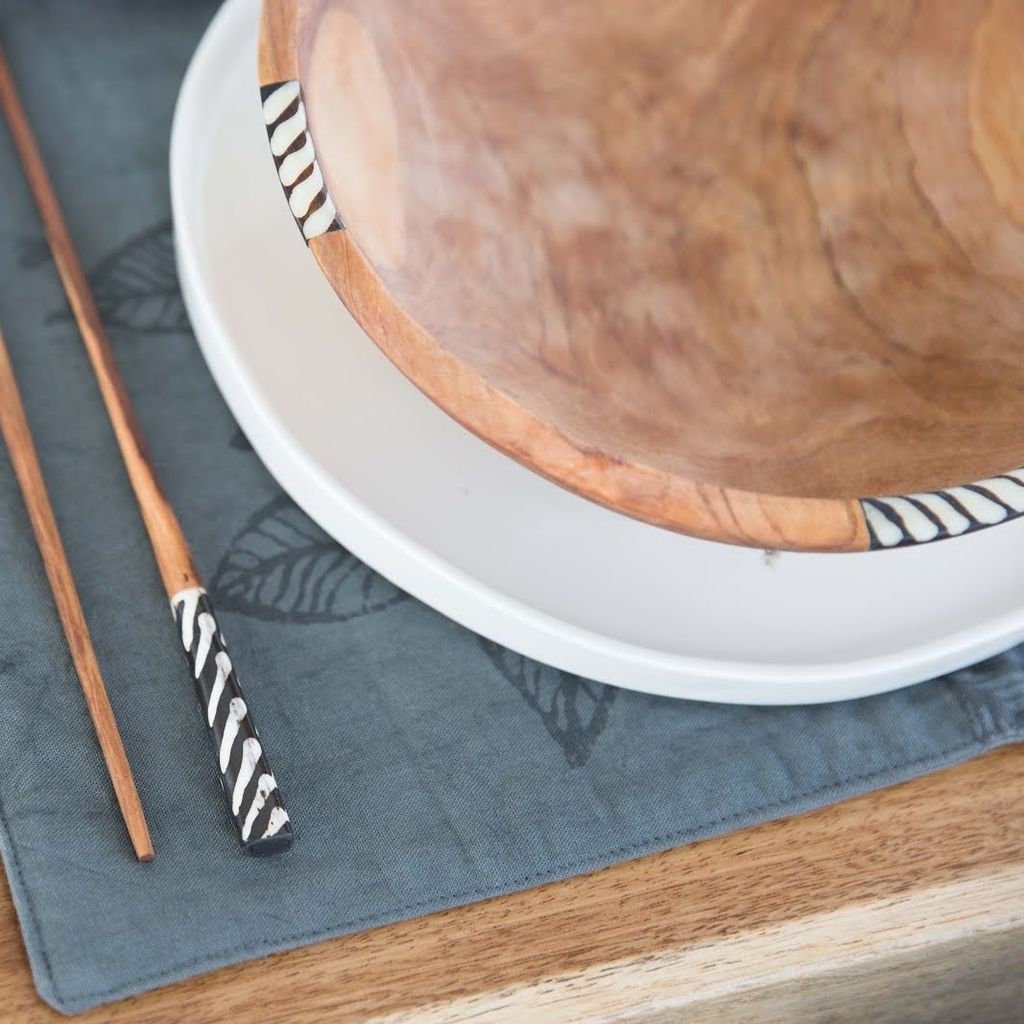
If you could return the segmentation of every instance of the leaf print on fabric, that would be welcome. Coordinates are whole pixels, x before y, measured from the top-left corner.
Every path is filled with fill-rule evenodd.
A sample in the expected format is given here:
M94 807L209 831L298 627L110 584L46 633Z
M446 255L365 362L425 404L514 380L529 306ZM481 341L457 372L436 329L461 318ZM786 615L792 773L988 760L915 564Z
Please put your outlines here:
M286 496L280 496L256 512L238 535L217 568L212 587L218 607L230 610L266 620L299 623L343 622L383 610L407 599L407 595L354 557L319 528Z
M165 219L129 239L96 266L89 275L100 316L107 328L121 328L143 333L177 333L191 331L188 316L180 293L175 262L172 223ZM70 311L62 310L53 318L62 319L70 316Z
M483 638L479 638L483 649L496 668L518 691L530 707L539 714L547 731L563 750L567 762L572 768L585 765L592 753L595 743L608 724L609 711L617 696L617 689L536 662Z

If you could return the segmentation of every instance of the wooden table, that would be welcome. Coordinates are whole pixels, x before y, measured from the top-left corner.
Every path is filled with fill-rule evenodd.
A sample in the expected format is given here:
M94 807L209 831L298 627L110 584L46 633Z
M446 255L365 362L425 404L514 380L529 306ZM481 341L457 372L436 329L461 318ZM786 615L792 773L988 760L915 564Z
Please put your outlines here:
M906 784L793 819L739 832L538 889L300 949L211 974L85 1014L85 1021L210 1024L236 1018L275 1021L531 1021L734 1022L871 1021L875 1024L1018 1022L1024 1020L1024 745ZM0 897L0 1017L11 1024L61 1020L34 993L7 888Z

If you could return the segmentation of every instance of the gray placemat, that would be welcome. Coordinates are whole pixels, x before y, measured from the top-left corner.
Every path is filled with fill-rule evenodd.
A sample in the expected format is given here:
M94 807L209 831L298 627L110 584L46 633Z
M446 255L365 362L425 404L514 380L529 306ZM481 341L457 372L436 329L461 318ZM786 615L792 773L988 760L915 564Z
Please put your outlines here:
M0 27L163 479L209 580L298 829L297 845L284 857L260 861L243 856L236 845L162 590L85 356L41 238L41 230L6 134L0 138L0 310L92 632L152 826L158 860L141 866L131 859L9 463L0 463L0 841L37 986L47 1002L69 1013L242 959L544 882L837 800L953 763L1024 735L1024 665L1019 650L931 684L838 706L767 709L675 702L612 689L538 665L476 637L395 589L329 540L279 491L241 435L212 384L189 330L174 275L166 173L169 121L180 75L214 7L206 0L163 4L0 1Z

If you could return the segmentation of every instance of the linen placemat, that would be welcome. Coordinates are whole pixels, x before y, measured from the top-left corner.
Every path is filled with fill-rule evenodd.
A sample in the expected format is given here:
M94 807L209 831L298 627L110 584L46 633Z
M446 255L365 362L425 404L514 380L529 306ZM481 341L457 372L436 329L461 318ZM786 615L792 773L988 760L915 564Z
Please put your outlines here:
M179 81L214 5L206 0L161 4L0 0L0 28L162 478L206 573L295 820L298 840L286 856L251 859L238 849L152 558L86 358L41 237L41 228L6 134L0 134L0 311L86 612L152 829L158 859L142 866L131 857L10 466L0 458L0 844L38 990L57 1009L73 1012L242 959L522 888L839 800L965 759L1024 735L1024 655L1018 650L930 684L842 705L772 709L677 702L609 688L536 664L481 639L403 594L332 542L284 496L248 446L219 397L192 337L175 281L166 171L170 120Z

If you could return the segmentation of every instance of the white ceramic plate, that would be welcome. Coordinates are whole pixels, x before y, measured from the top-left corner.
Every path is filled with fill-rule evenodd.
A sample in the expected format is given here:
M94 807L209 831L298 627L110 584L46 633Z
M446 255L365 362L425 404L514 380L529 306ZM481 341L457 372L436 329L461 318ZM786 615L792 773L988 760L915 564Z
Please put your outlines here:
M855 697L920 681L997 652L1024 638L1024 520L948 542L867 554L823 555L784 553L775 556L674 535L590 504L522 468L460 428L398 373L346 313L303 244L276 181L260 116L255 71L257 0L228 0L199 47L181 90L171 141L171 181L181 283L198 339L219 386L260 456L287 491L327 532L392 581L455 620L513 649L571 672L629 688L702 700L754 703L820 702Z

